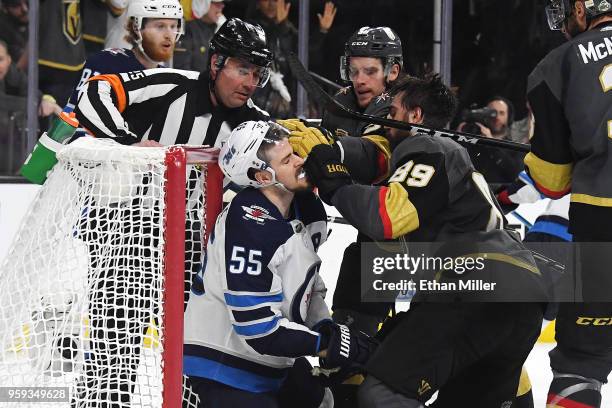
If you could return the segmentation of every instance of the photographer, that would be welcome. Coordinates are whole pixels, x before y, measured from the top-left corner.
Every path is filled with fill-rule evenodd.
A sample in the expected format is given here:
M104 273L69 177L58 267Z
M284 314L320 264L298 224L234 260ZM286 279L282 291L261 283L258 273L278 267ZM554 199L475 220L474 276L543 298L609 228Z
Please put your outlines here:
M458 131L480 135L485 137L503 140L511 140L510 130L513 120L513 104L507 99L500 96L495 96L490 99L485 107L477 109L464 110L462 114L462 121L457 128ZM483 174L488 182L492 184L507 183L515 179L518 174L522 169L522 162L524 154L490 147L472 146L467 148L476 169ZM496 190L495 186L491 187Z
M478 109L465 110L462 114L462 121L456 129L459 131L476 134L491 138L507 140L511 140L510 133L510 128L513 122L514 109L512 103L506 98L499 96L495 96L487 102L485 107Z

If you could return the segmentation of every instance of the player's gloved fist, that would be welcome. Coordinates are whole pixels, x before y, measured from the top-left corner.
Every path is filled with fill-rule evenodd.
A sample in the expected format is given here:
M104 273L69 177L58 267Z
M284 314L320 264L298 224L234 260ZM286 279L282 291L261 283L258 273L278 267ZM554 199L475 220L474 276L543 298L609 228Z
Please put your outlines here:
M370 356L378 346L378 341L360 331L350 329L349 326L334 324L325 328L330 332L323 336L328 336L326 354L325 358L321 358L320 361L323 368L332 368L339 367L357 371L362 370Z
M331 199L336 190L342 186L352 184L352 179L345 165L340 162L339 154L332 146L324 144L320 144L313 147L304 164L304 169L309 179L318 189L319 195L324 202L331 206Z

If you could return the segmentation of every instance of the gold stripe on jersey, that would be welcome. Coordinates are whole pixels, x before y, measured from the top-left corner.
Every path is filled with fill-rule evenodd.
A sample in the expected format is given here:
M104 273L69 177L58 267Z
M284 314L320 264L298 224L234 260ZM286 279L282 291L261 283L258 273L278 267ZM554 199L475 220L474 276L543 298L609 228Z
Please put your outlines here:
M604 207L612 207L612 198L600 197L593 196L585 194L571 194L570 199L571 202L581 203L595 206Z
M40 65L47 66L53 68L58 69L75 72L79 71L83 68L85 64L84 62L80 64L76 65L70 65L54 62L47 60L43 59L39 59L38 62Z
M384 205L390 224L391 229L389 238L397 238L402 236L419 228L419 219L417 210L413 203L409 200L408 193L404 187L399 183L390 183L386 192Z
M537 184L552 192L564 192L570 188L573 163L563 164L556 164L548 162L538 157L533 152L529 152L525 157L524 162L529 169L529 174Z
M105 39L104 38L89 34L83 34L82 36L84 40L85 40L101 44L103 44L105 43Z

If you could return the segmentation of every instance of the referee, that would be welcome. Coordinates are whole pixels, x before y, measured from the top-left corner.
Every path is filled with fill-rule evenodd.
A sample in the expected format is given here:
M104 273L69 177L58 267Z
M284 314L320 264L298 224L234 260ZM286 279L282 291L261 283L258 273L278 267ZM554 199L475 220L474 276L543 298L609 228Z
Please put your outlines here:
M97 75L88 81L75 109L79 123L97 138L110 138L121 144L139 146L157 146L179 144L221 146L237 124L250 120L269 120L269 115L255 106L250 98L258 87L266 86L272 55L266 45L265 34L261 28L234 18L227 21L212 38L207 71L197 72L161 68L117 74ZM129 402L134 389L143 335L156 308L151 300L153 289L141 283L150 281L155 260L159 258L159 209L155 204L145 212L143 203L136 199L130 205L100 208L89 206L88 213L79 226L79 238L87 243L90 257L89 272L90 285L96 285L89 298L90 338L90 352L72 406L84 406L85 401L101 401L99 406L118 407ZM186 298L194 266L199 265L201 248L192 244L186 262ZM198 242L199 225L188 225L189 242ZM142 237L140 250L129 240L137 233ZM134 222L121 223L122 227L114 229L115 221L128 219Z

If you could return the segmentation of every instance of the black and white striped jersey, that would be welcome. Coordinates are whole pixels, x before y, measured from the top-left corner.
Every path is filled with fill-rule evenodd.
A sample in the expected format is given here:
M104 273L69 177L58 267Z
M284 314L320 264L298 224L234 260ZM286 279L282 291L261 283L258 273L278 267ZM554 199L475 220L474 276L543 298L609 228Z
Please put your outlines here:
M93 77L88 81L75 109L76 116L82 126L95 136L102 138L111 138L122 144L132 144L142 140L155 140L164 145L181 144L219 146L225 141L234 127L247 120L269 120L269 114L260 109L249 99L245 105L239 108L214 107L210 99L208 73L162 68L148 70L108 75L100 75Z

